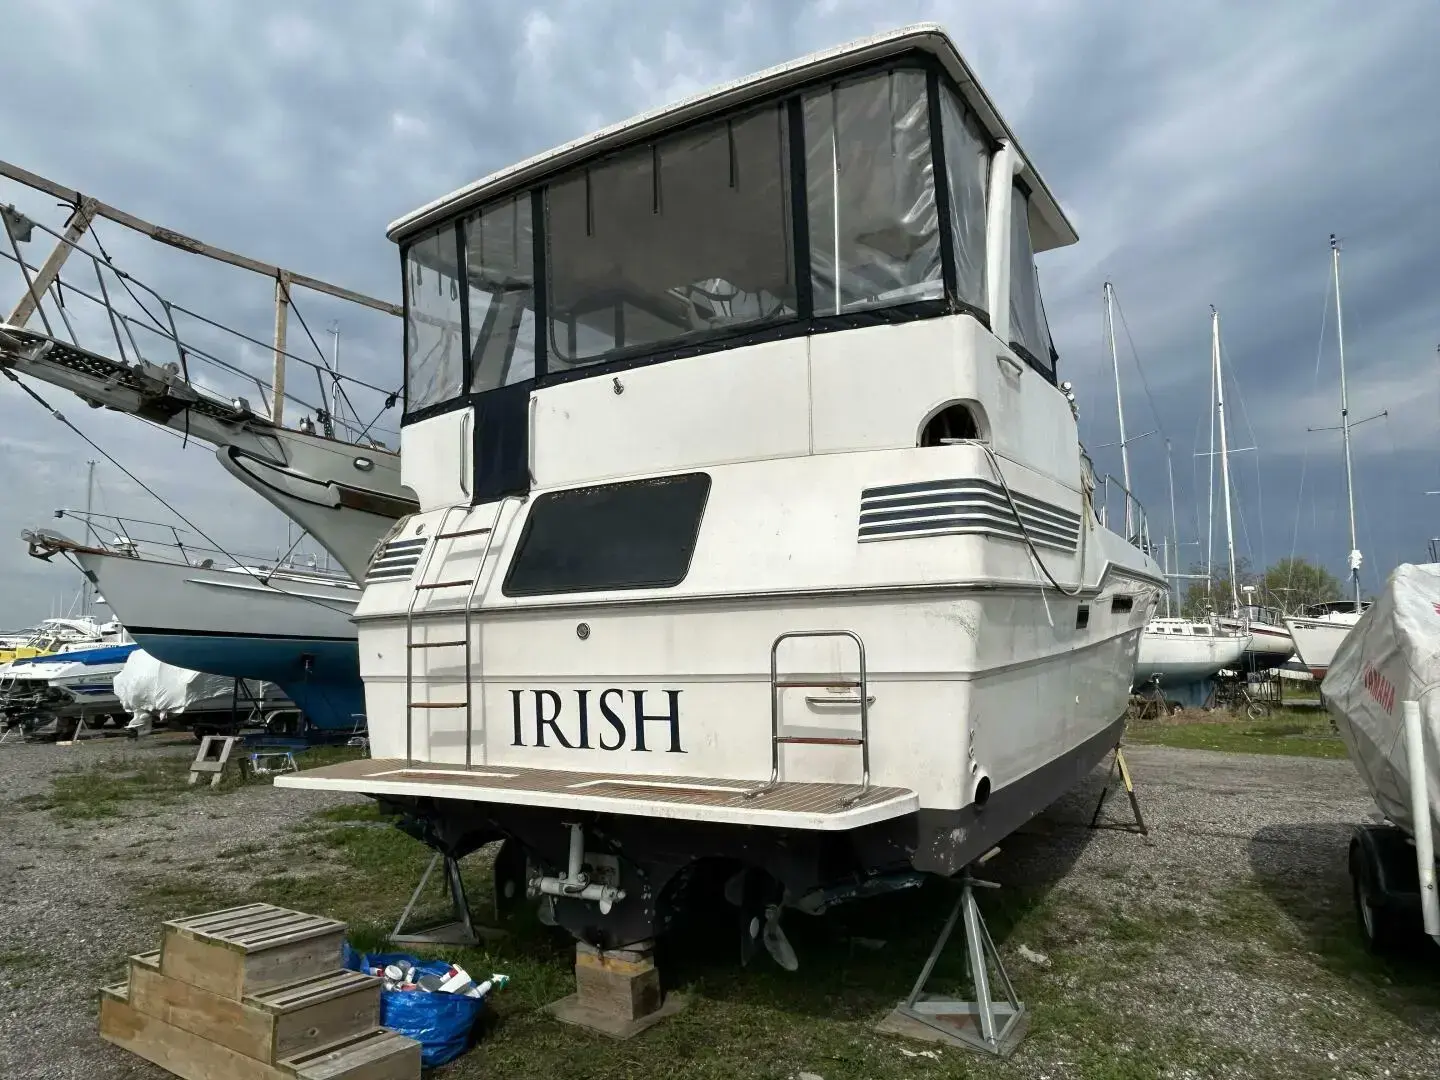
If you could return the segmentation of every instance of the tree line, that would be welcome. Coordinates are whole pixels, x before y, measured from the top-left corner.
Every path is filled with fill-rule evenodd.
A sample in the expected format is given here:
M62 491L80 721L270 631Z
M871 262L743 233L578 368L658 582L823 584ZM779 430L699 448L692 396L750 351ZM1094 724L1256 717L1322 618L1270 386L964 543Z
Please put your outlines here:
M1324 568L1299 557L1287 557L1279 560L1262 573L1253 572L1248 559L1238 559L1237 576L1240 604L1253 603L1258 606L1277 609L1287 614L1299 614L1309 605L1343 598L1345 594L1338 579ZM1232 592L1228 568L1214 567L1209 581L1190 579L1182 593L1181 616L1188 618L1202 618L1212 612L1229 613ZM1205 564L1197 563L1189 571L1190 575L1204 576ZM1254 588L1253 595L1244 591L1246 585Z

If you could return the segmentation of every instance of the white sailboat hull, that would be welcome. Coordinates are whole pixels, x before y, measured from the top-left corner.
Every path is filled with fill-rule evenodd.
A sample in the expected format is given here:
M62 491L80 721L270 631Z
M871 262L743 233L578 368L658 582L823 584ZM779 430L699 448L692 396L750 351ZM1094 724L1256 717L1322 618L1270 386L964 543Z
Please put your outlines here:
M1210 637L1160 633L1148 629L1140 635L1137 659L1134 669L1136 688L1143 689L1152 685L1157 677L1162 688L1194 683L1214 675L1221 670L1236 665L1250 640L1244 636L1219 635Z

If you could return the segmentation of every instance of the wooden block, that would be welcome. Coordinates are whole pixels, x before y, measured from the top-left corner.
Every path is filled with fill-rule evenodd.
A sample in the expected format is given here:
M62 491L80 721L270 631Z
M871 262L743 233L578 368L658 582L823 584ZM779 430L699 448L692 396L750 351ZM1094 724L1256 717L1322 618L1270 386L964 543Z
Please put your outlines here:
M612 1015L621 1020L633 1022L658 1010L662 1003L659 977L652 958L637 961L577 950L575 970L578 1000L591 1010Z
M293 1074L210 1041L134 1009L120 989L111 987L102 991L100 1005L100 1034L102 1038L133 1053L186 1080L295 1080Z
M268 905L250 905L165 922L160 965L165 975L237 1001L261 988L328 973L341 966L345 925L337 921Z
M287 1079L304 1080L419 1080L421 1072L421 1046L417 1042L383 1027L290 1057L280 1063L287 1072Z
M160 966L160 949L145 953L133 955L129 957L132 970L137 965L159 972Z

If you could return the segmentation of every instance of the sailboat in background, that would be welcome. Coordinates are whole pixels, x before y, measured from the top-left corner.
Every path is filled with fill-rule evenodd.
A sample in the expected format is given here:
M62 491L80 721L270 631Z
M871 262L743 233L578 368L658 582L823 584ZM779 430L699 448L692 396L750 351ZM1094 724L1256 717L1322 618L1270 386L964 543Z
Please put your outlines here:
M1249 634L1225 629L1216 620L1195 620L1183 618L1152 618L1140 634L1134 684L1136 688L1156 686L1172 688L1195 684L1238 662L1249 641ZM1128 492L1131 483L1122 391L1113 318L1114 290L1110 281L1104 284L1106 332L1111 354L1115 385L1123 482ZM1172 533L1175 528L1172 476Z
M1283 627L1261 617L1264 613L1250 605L1241 605L1234 539L1232 493L1230 480L1228 434L1224 401L1224 378L1220 340L1218 311L1211 305L1212 381L1215 415L1218 423L1223 500L1231 603L1229 614L1220 616L1218 625L1229 632L1246 636L1248 640L1243 655L1247 667L1253 670L1268 670L1285 662L1294 653L1294 645L1289 634Z
M1348 563L1353 596L1352 601L1329 601L1309 607L1304 616L1286 617L1285 623L1293 638L1300 660L1317 680L1323 678L1338 648L1369 605L1361 600L1359 569L1362 559L1357 538L1343 331L1343 317L1341 303L1339 245L1335 235L1331 234L1332 273L1336 307L1340 382L1341 425L1347 499L1350 548Z

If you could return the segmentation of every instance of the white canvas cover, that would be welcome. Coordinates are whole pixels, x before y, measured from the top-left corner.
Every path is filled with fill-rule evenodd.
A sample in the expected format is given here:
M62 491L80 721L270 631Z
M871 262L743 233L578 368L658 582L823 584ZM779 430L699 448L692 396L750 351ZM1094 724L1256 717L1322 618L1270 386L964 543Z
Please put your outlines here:
M139 719L180 713L196 703L232 693L234 679L198 672L162 663L143 650L136 649L114 679L114 690L123 708Z
M1412 830L1407 755L1402 707L1405 700L1418 700L1421 711L1428 797L1432 820L1440 829L1440 564L1401 564L1391 575L1384 590L1340 645L1320 689L1355 765L1384 815L1408 832Z

